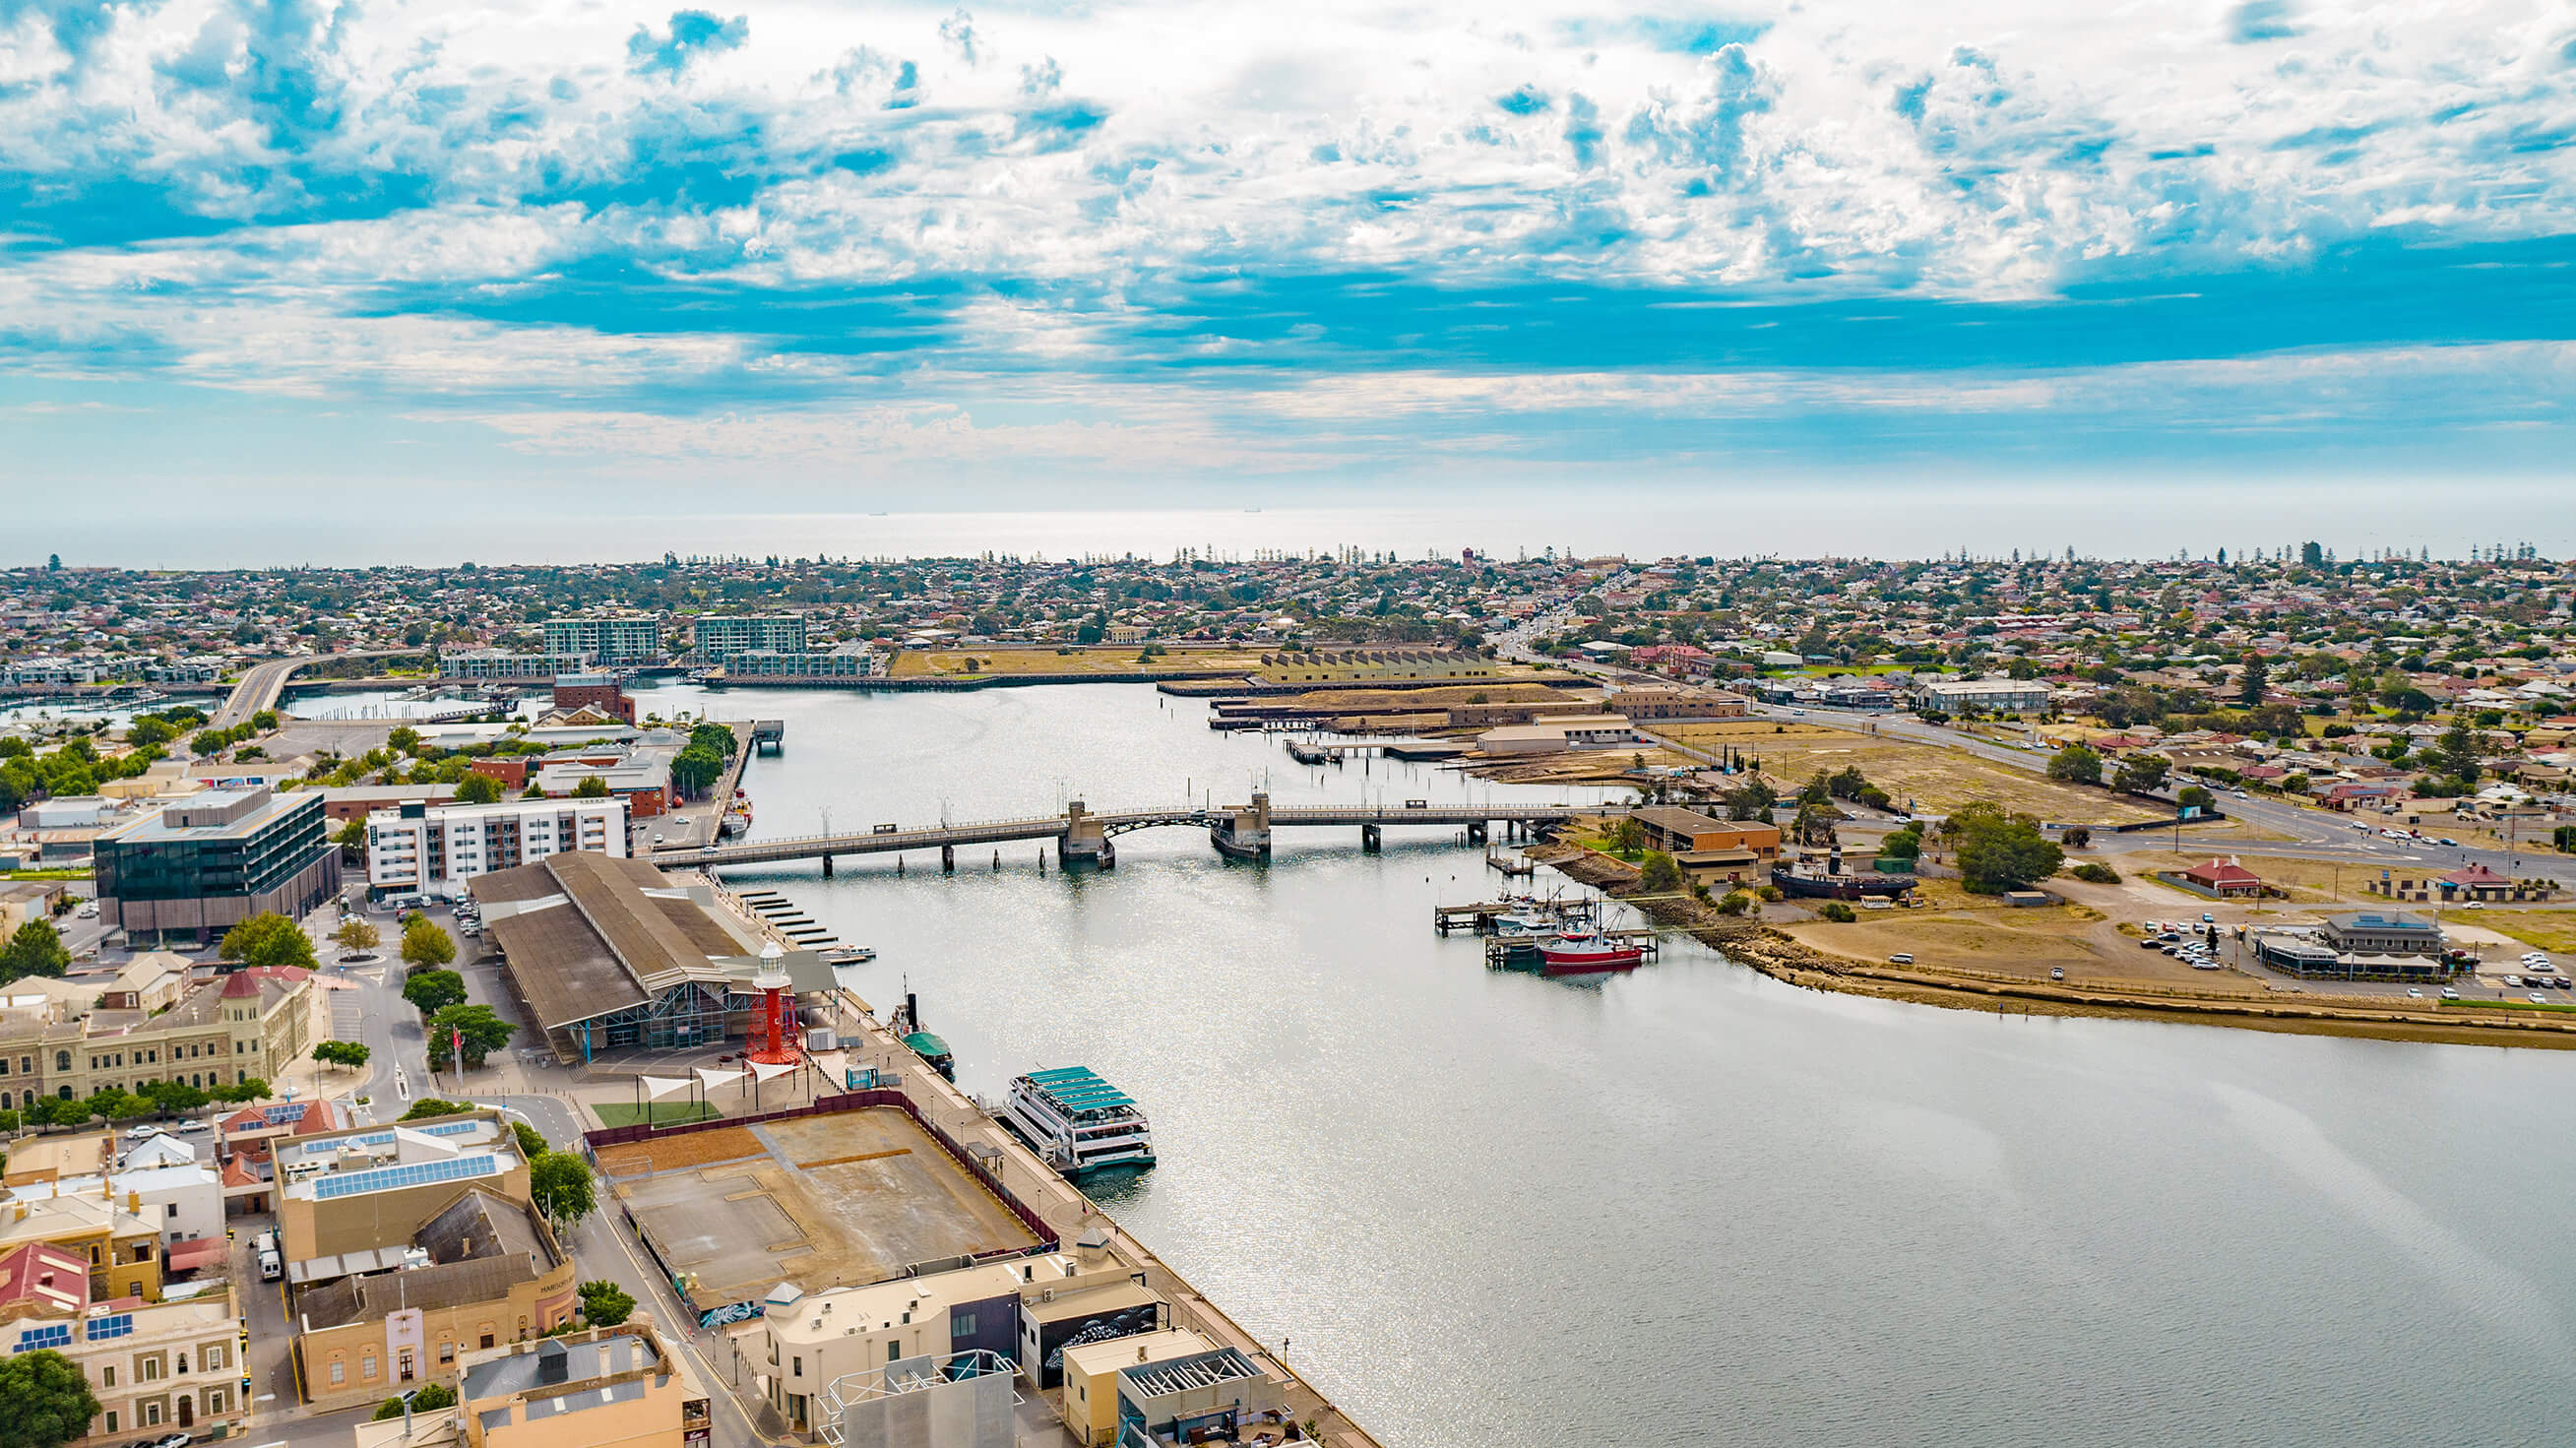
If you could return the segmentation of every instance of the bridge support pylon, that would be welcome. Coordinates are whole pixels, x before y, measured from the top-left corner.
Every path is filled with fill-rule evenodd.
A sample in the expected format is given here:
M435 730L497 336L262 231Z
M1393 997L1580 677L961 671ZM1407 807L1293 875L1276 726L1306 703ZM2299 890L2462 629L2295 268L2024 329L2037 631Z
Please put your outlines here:
M1255 792L1249 805L1221 812L1210 825L1211 842L1218 851L1229 858L1267 861L1271 852L1269 799L1266 792Z
M1364 852L1374 853L1380 851L1382 844L1382 831L1380 826L1373 824L1362 824L1361 829L1361 839Z
M1482 845L1488 842L1490 830L1490 822L1478 821L1467 825L1466 829L1468 842L1475 844Z
M827 853L821 857L822 871L823 878L830 879L834 877L834 861L833 856Z
M1089 815L1083 802L1077 800L1069 802L1066 820L1066 831L1059 841L1059 864L1068 869L1086 865L1104 869L1115 868L1114 848L1097 818Z
M955 870L955 857L953 845L942 845L941 850L942 869L944 874L953 874Z

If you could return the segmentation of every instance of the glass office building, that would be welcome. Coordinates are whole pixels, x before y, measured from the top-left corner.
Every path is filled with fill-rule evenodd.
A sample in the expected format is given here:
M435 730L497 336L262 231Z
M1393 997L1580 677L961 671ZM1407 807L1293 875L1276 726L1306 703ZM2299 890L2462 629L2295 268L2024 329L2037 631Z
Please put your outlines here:
M341 855L332 842L320 792L280 795L260 788L212 791L193 796L100 837L94 845L101 912L126 932L128 943L211 943L232 925L262 912L298 918L338 892Z

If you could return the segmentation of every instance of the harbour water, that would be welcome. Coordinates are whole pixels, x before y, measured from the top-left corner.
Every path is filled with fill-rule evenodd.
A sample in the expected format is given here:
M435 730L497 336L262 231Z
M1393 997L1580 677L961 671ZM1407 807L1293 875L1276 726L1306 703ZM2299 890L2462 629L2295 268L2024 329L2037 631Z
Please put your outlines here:
M2555 1053L2399 1045L2148 1024L2003 1017L1796 991L1685 944L1633 976L1582 984L1486 971L1477 942L1431 934L1430 907L1494 892L1477 851L1440 832L1363 856L1354 831L1284 832L1269 866L1226 864L1192 831L1122 836L1114 873L1040 876L1031 845L965 852L947 877L931 857L746 873L878 955L861 988L882 1009L910 982L970 1088L993 1098L1031 1066L1090 1064L1148 1106L1163 1164L1095 1191L1123 1221L1395 1448L1600 1441L1631 1445L2564 1444L2576 1398L2576 1255L2565 1242L2576 1160L2563 1119L2576 1061ZM1177 802L1187 790L1237 802L1264 773L1279 801L1533 796L1414 766L1301 769L1269 738L1208 732L1203 707L1136 686L890 696L657 689L645 708L787 719L786 754L750 766L761 836L927 821Z

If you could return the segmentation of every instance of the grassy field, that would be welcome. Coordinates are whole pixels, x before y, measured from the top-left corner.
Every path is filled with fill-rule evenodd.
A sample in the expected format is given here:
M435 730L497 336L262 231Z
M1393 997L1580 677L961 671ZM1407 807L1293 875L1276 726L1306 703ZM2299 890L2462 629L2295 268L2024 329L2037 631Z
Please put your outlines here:
M889 670L894 677L981 674L1038 674L1123 673L1145 670L1219 669L1248 671L1259 668L1262 651L1235 649L1173 649L1140 663L1141 646L1122 645L1077 649L1061 655L1052 647L898 651ZM966 667L969 659L977 662L974 671Z
M607 1127L621 1127L644 1122L648 1112L653 1126L672 1126L722 1117L720 1111L703 1102L681 1101L677 1102L650 1102L640 1109L632 1103L594 1104L593 1109Z
M1780 783L1797 784L1819 769L1832 773L1854 765L1901 804L1911 800L1917 813L1943 815L1972 801L1990 801L2052 821L2098 825L2154 818L2153 812L2105 792L2063 784L1948 748L1818 726L1743 720L1668 725L1655 731L1689 747L1715 753L1728 746L1760 759L1764 772Z
M2543 950L2554 951L2576 951L2576 910L2531 910L2491 908L2475 917L2477 924ZM2457 916L2463 921L2471 917Z

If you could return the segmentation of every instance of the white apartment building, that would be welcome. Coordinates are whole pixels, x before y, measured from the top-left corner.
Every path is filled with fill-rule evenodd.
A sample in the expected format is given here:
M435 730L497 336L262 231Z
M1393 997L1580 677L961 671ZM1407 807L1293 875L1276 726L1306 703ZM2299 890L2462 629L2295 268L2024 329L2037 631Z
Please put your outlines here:
M614 797L599 799L566 798L511 801L487 805L407 805L368 814L367 871L371 898L417 893L452 899L472 876L532 863L556 852L584 851L624 858L627 854L627 807L624 800Z

